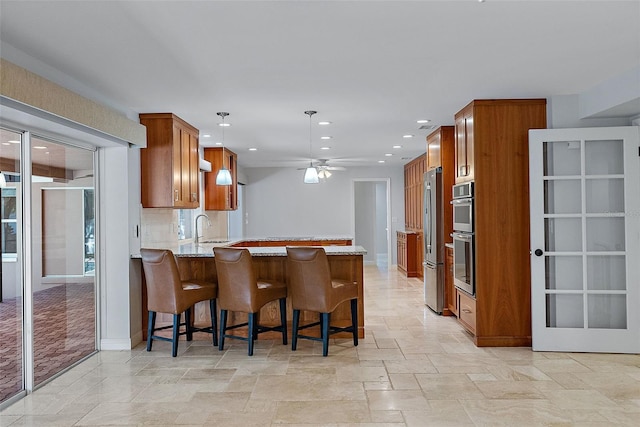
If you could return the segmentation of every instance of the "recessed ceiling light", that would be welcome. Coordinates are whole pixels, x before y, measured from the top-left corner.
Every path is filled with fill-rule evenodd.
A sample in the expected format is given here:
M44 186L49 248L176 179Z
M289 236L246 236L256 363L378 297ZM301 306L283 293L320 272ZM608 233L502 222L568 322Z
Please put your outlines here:
M219 123L218 126L223 127L228 127L232 125L229 123Z
M415 136L411 134L406 134L402 136L404 137L402 138L411 138Z
M385 156L388 157L393 156L393 154L391 153L385 153Z
M395 145L391 148L395 149L399 149L403 147L400 145Z
M35 146L32 148L41 150L43 149L47 149L47 147L45 146Z
M203 134L202 137L205 138L209 138L212 136L209 134Z
M321 121L317 123L320 125L329 125L333 122L327 121Z
M331 148L332 147L325 146L320 148L322 150L330 150Z
M257 151L257 148L253 147L252 147L247 150L251 151Z
M7 142L14 144L18 144L21 142L18 140L10 140Z
M327 140L332 139L332 136L321 136L320 139L323 140Z
M423 124L428 123L431 121L428 119L422 119L415 121L419 124Z
M385 160L379 160L378 163L385 163Z

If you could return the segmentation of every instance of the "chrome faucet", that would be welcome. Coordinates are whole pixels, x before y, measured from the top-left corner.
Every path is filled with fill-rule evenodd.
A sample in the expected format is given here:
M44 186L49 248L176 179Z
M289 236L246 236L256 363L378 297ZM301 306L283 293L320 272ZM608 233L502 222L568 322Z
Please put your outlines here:
M196 216L195 221L195 238L194 242L196 245L199 244L198 222L198 220L201 216L202 217L206 218L208 226L210 227L211 226L211 222L209 218L206 214L200 214Z

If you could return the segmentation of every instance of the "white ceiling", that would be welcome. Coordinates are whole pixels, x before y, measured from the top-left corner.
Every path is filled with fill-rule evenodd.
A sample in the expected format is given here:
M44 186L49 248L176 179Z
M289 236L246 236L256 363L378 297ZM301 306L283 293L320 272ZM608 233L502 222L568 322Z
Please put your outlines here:
M230 112L224 143L238 154L241 166L304 166L309 157L309 122L304 110L318 110L313 119L313 158L328 158L333 165L374 165L380 160L400 166L425 151L424 137L431 131L419 129L418 119L431 119L430 125L453 125L453 115L472 99L542 97L585 92L604 80L640 65L640 1L448 1L107 1L0 1L0 37L3 57L83 95L119 109L134 117L141 112L173 112L199 129L203 146L220 140L218 111ZM333 122L330 126L317 126L319 119ZM333 136L330 141L320 141L319 136Z

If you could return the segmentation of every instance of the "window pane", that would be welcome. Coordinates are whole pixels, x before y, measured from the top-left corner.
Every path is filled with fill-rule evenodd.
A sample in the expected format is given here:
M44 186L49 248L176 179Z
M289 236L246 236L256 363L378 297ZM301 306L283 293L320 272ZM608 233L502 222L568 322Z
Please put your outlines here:
M581 175L580 141L555 141L553 142L545 142L543 147L544 153L544 166L544 176Z

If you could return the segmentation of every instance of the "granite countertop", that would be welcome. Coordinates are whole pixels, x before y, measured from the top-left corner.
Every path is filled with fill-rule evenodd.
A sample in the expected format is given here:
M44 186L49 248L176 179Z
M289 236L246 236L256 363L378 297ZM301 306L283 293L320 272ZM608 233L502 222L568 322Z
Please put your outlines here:
M176 257L213 257L213 247L221 247L230 246L236 243L244 241L281 241L279 240L294 241L323 240L338 240L353 239L350 237L323 236L321 237L279 237L245 238L232 240L216 239L207 239L197 245L192 242L179 244L177 243L160 243L144 246L149 248L166 249L171 249ZM351 246L323 246L328 255L363 255L368 252L361 246L349 245ZM286 246L272 246L270 247L247 247L253 256L286 256ZM141 257L139 253L130 255L135 259Z

